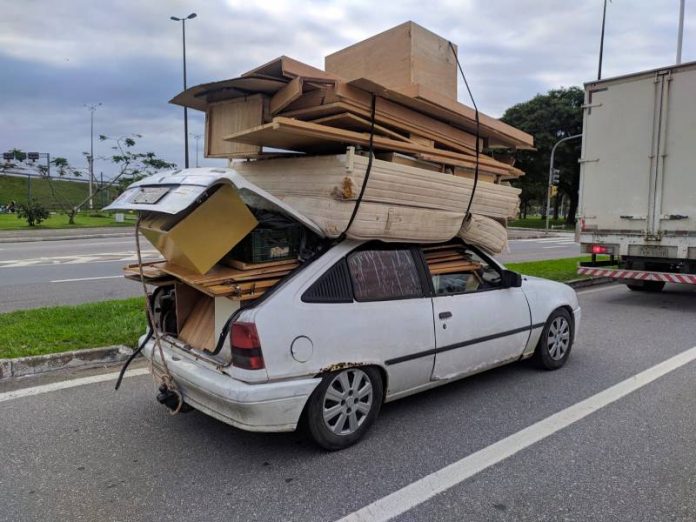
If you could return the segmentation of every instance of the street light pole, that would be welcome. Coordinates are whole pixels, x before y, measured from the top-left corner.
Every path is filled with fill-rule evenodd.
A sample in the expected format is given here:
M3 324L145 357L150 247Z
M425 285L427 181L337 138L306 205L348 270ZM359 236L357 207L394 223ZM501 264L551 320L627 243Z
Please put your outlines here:
M549 230L550 201L550 195L552 184L552 177L554 169L554 165L555 153L556 149L560 144L569 140L574 139L581 138L583 134L579 134L570 136L564 138L555 143L552 149L550 159L548 181L547 191L546 212L546 217L545 230L547 234Z
M193 137L196 142L196 156L195 167L198 168L199 166L199 141L201 137L201 135L199 135L191 133L190 135Z
M683 29L684 25L684 20L685 0L680 0L680 7L679 18L678 31L677 50L676 63L677 65L681 64L682 58Z
M90 210L93 209L93 201L92 197L93 193L93 184L94 174L93 170L94 164L93 147L94 113L97 109L97 108L103 104L100 101L99 103L90 105L86 104L83 106L87 107L90 112L90 152L88 160L89 174L89 206Z
M174 21L180 21L182 24L182 36L183 58L183 87L185 91L187 87L186 68L186 51L185 28L185 22L196 17L196 13L192 13L184 18L179 18L173 16L169 18ZM184 125L185 147L185 168L189 168L189 158L188 135L188 118L187 107L184 107Z

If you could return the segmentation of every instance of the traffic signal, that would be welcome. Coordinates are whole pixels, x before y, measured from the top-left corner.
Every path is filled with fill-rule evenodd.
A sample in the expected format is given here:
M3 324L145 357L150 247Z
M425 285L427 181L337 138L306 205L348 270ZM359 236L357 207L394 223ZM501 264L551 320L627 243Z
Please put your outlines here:
M557 186L551 186L550 189L550 196L553 197L557 196L558 192L558 190Z
M560 178L560 170L558 169L553 169L552 174L551 180L551 184L554 186L558 186Z

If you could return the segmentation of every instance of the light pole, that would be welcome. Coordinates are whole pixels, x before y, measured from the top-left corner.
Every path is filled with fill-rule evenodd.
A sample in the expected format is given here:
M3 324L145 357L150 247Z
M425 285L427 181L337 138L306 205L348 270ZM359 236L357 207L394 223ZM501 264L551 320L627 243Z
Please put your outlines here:
M190 133L190 134L194 139L196 142L196 156L195 167L198 168L199 166L199 140L201 139L201 135L199 134Z
M196 13L192 13L184 18L180 18L172 16L169 19L182 23L182 33L183 55L183 87L185 91L187 87L186 74L186 53L185 30L185 22L196 17ZM188 128L187 107L184 107L184 124L185 146L185 168L189 168L188 132Z
M679 22L678 27L677 50L676 64L678 65L681 64L682 56L683 31L684 21L685 0L681 0L680 3Z
M85 108L86 106L90 112L90 152L88 160L89 174L89 206L90 210L93 209L93 201L92 197L93 193L93 184L94 174L93 169L94 163L93 150L93 146L94 114L98 107L103 104L100 102L96 104L84 104Z
M573 139L581 138L583 134L578 134L569 136L562 139L555 143L552 149L550 159L547 192L546 213L546 217L545 230L547 234L549 230L550 201L550 196L552 184L552 180L554 168L554 164L555 154L556 149L560 144Z

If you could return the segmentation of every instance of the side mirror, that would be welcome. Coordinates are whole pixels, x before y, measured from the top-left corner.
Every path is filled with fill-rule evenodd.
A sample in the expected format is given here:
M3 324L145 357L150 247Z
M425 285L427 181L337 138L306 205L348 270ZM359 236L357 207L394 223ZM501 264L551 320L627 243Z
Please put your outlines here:
M504 270L502 274L502 286L505 288L518 287L522 287L522 277L520 274L510 270Z

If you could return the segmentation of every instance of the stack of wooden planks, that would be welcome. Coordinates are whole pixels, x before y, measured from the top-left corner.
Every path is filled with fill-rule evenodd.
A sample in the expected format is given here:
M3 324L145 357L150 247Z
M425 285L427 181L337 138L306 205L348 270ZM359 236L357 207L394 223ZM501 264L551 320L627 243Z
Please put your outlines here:
M281 278L287 275L300 265L295 259L250 265L236 261L229 261L234 266L225 266L218 264L206 274L202 275L167 261L149 262L143 269L146 283L155 285L162 284L170 284L174 281L179 281L210 297L230 297L241 301L255 299L262 295L266 290L279 282ZM124 277L135 280L141 279L137 263L124 267Z
M456 101L456 46L410 21L393 29L326 57L325 71L283 56L232 79L199 85L182 92L170 102L206 112L205 156L229 158L230 166L316 223L327 236L392 241L440 242L459 235L495 254L505 246L504 222L517 214L519 192L504 182L523 175L510 156L496 151L534 148L532 136ZM371 143L376 157L353 223L347 229L365 178L367 160L365 151ZM474 172L479 174L468 220L464 222L473 189Z

